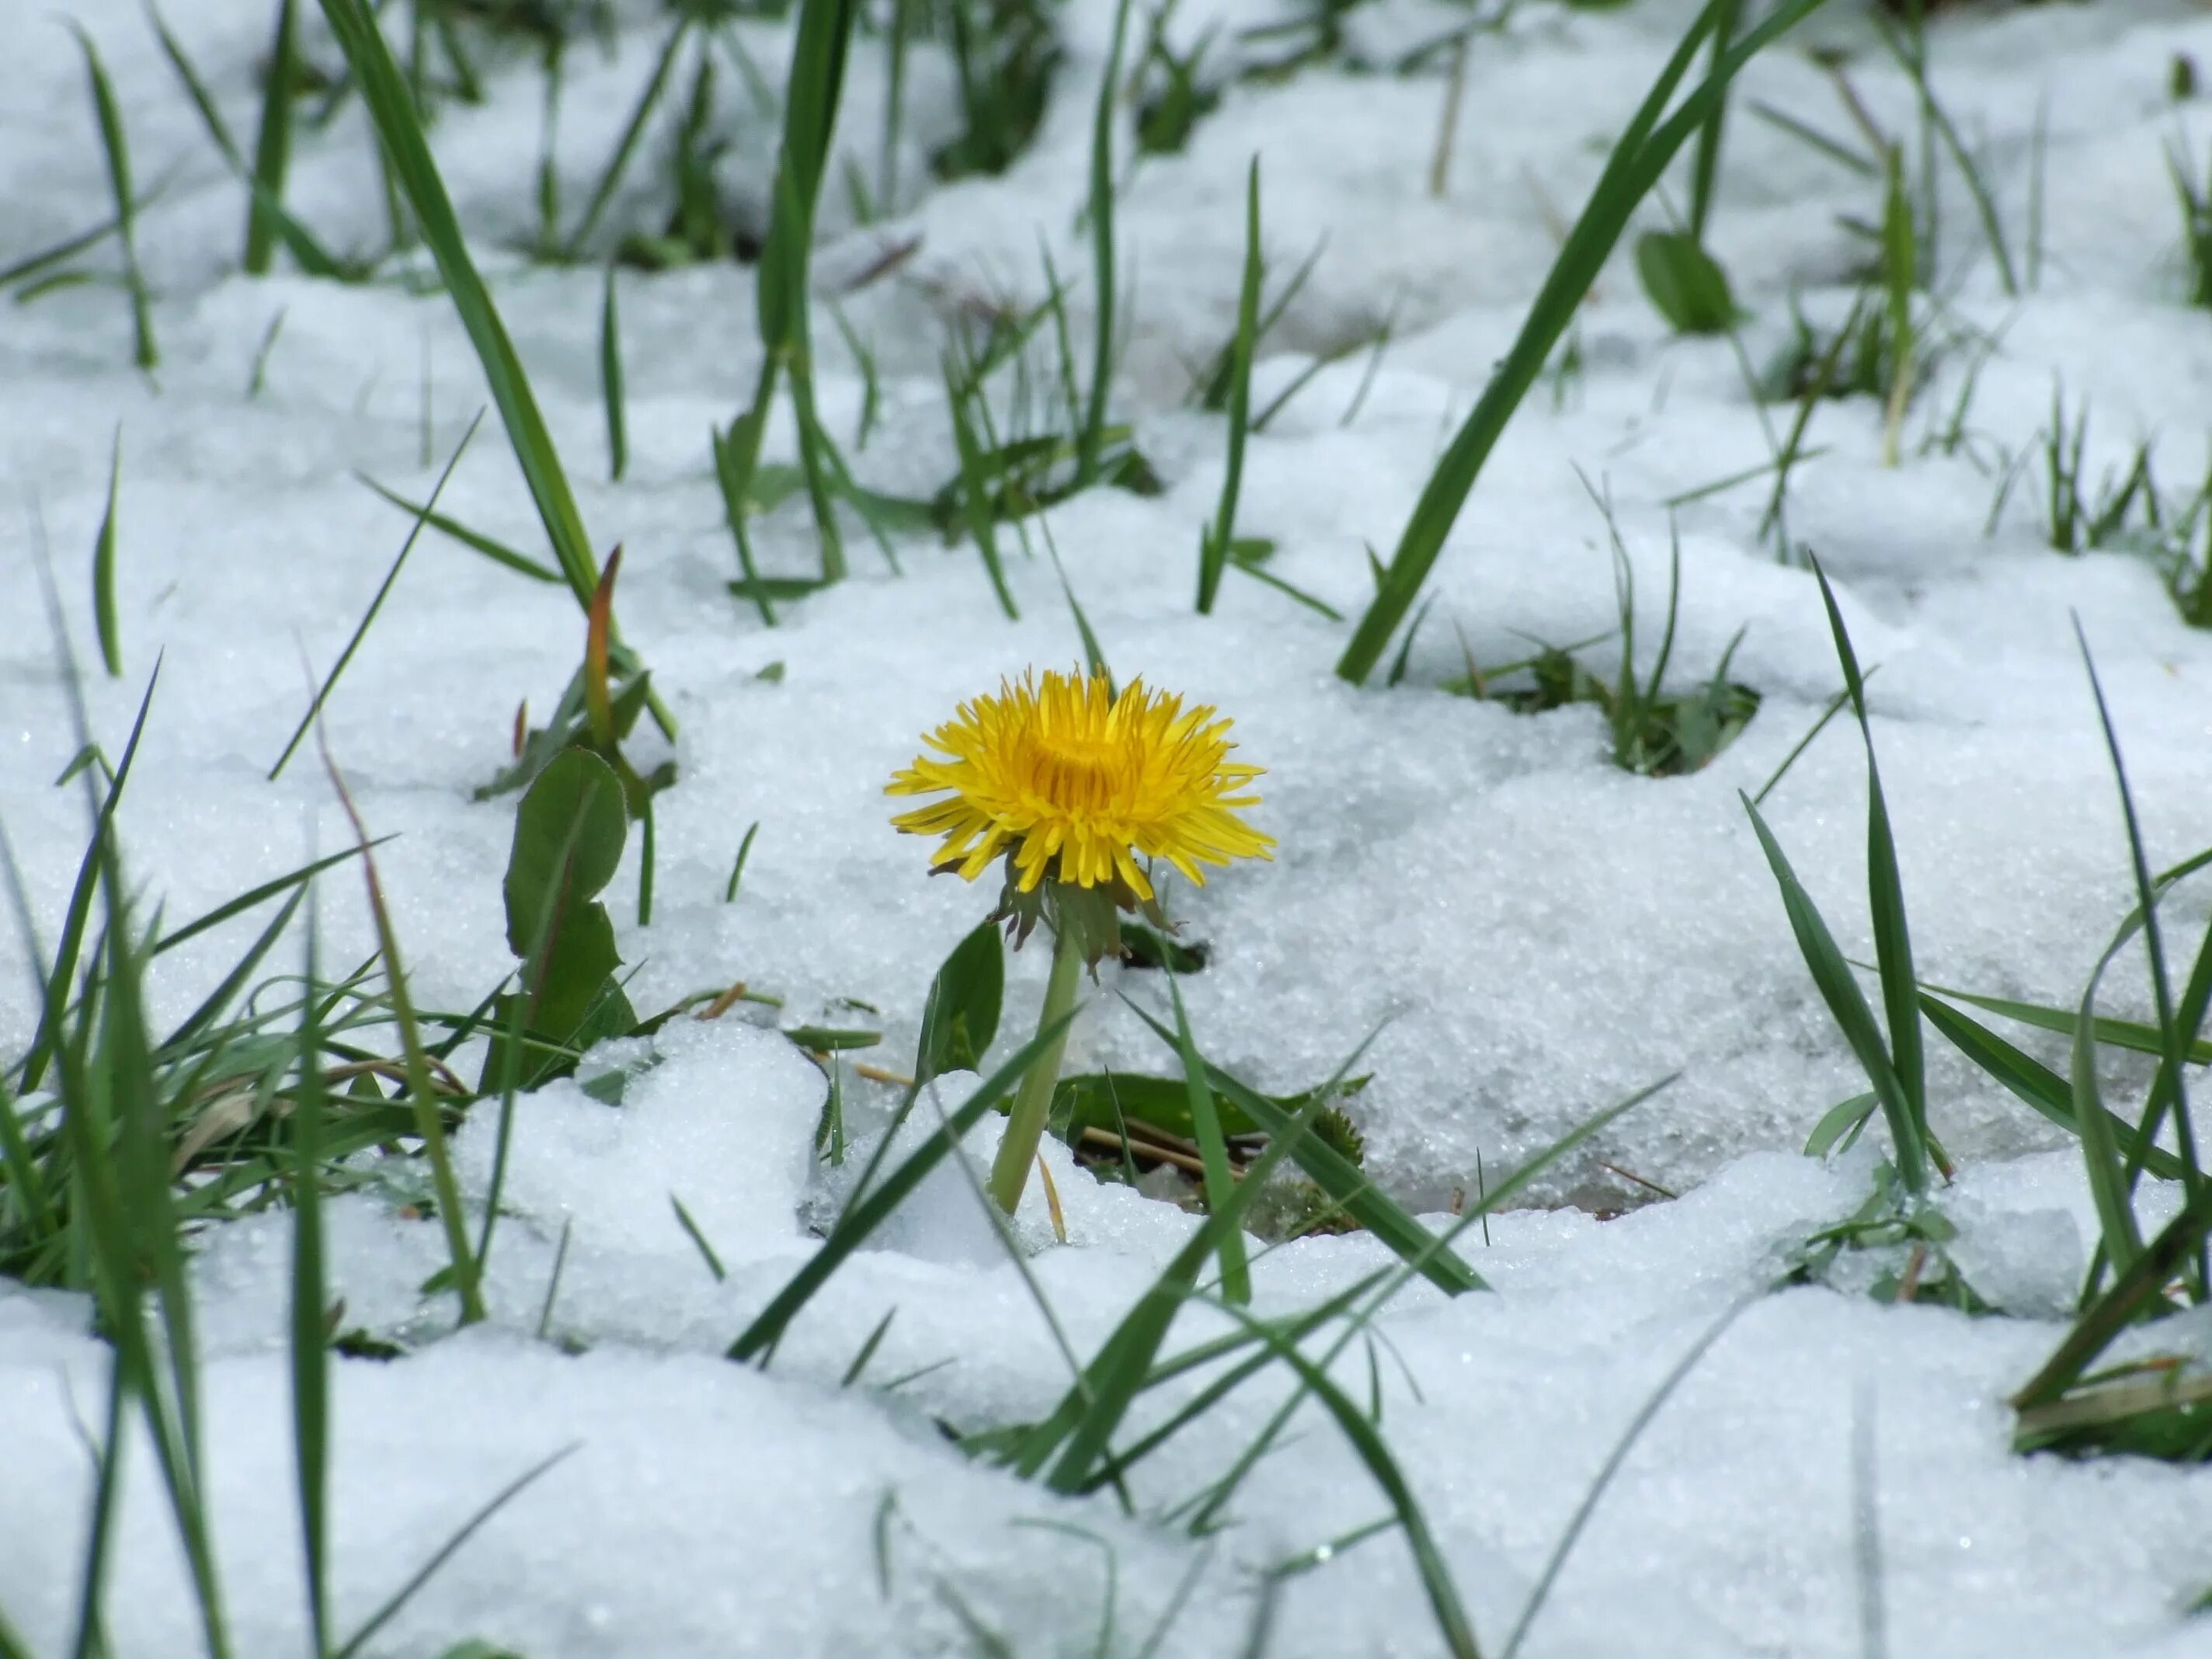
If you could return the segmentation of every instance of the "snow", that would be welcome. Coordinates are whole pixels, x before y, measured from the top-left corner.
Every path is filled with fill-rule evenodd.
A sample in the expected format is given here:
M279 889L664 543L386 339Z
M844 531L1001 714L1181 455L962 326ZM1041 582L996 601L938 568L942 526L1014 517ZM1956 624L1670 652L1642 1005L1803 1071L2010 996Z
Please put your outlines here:
M1118 222L1135 293L1118 405L1168 487L1155 499L1095 489L1054 510L1067 576L1116 670L1216 703L1267 769L1259 823L1282 843L1271 864L1170 893L1212 949L1183 986L1208 1055L1263 1088L1302 1088L1379 1027L1355 1105L1370 1170L1411 1205L1438 1211L1634 1089L1680 1073L1534 1190L1546 1204L1616 1206L1632 1189L1600 1160L1685 1195L1601 1223L1576 1207L1510 1212L1461 1241L1497 1295L1407 1287L1376 1322L1385 1427L1490 1652L1504 1638L1614 1442L1676 1361L1808 1234L1856 1206L1870 1177L1866 1149L1824 1166L1796 1155L1819 1115L1863 1085L1813 989L1738 797L1755 793L1838 689L1827 624L1809 571L1777 562L1758 534L1768 482L1681 505L1682 605L1669 684L1704 679L1741 628L1731 672L1764 702L1741 739L1693 776L1654 781L1615 770L1587 708L1528 718L1443 694L1462 667L1595 635L1614 619L1606 526L1575 468L1609 497L1636 578L1647 670L1666 586L1670 499L1767 459L1725 343L1671 339L1617 256L1577 325L1588 368L1557 404L1540 385L1455 527L1405 684L1353 690L1333 677L1345 629L1232 572L1212 617L1188 606L1223 464L1223 422L1181 406L1188 366L1224 339L1234 312L1245 164L1261 155L1270 271L1279 282L1326 233L1328 245L1255 373L1261 402L1391 314L1398 332L1351 419L1365 354L1326 367L1250 441L1239 532L1274 538L1271 569L1353 612L1453 428L1503 355L1570 215L1685 23L1684 0L1522 9L1468 52L1462 125L1443 199L1428 196L1441 68L1406 79L1320 65L1278 83L1232 85L1187 149L1129 173ZM1034 1288L953 1164L834 1276L763 1376L720 1356L815 1247L896 1092L848 1078L856 1135L842 1171L811 1153L821 1076L745 1006L710 1024L678 1020L617 1109L562 1083L517 1112L481 1328L450 1334L439 1237L375 1185L330 1205L331 1291L346 1322L410 1349L336 1364L334 1582L350 1630L505 1483L571 1444L578 1449L501 1510L377 1640L373 1650L434 1654L470 1634L547 1658L631 1654L959 1653L974 1648L959 1607L1020 1654L1237 1652L1270 1570L1387 1512L1354 1454L1311 1407L1198 1541L1163 1518L1231 1463L1282 1397L1279 1370L1236 1393L1133 1483L1136 1516L971 1463L939 1433L1034 1419L1192 1227L1184 1212L1079 1172L1048 1142L1066 1243L1034 1185L1013 1224ZM2181 305L2164 145L2202 155L2203 118L2166 92L2176 53L2212 64L2212 22L2179 8L1967 11L1934 29L1936 83L1990 171L2017 249L2040 106L2050 111L2041 286L2016 301L1947 179L1940 284L1973 326L1997 334L1955 454L1921 445L1948 417L1971 356L1954 352L1913 407L1900 469L1868 400L1823 405L1788 515L1838 587L1863 662L1924 975L1988 994L2069 1002L2131 900L2119 805L2077 652L2075 619L2096 654L2155 868L2197 850L2212 813L2212 646L2126 552L2062 557L2044 544L2033 465L1986 535L1996 449L2028 447L2050 418L2053 376L2093 408L2087 477L2152 437L2168 486L2200 475L2212 315ZM244 206L137 8L72 0L115 77L143 181L174 181L142 217L162 364L131 369L128 306L110 285L58 290L0 315L0 806L41 937L51 940L82 851L76 749L33 553L49 545L81 659L94 661L82 561L120 422L120 625L129 675L86 679L92 722L112 754L159 651L161 680L121 817L131 878L180 920L349 835L313 754L263 778L404 534L359 470L418 500L485 401L448 303L394 282L340 286L234 273ZM854 578L764 628L722 585L737 574L706 447L757 367L750 270L734 264L620 276L632 469L609 485L598 380L599 270L532 265L540 82L520 58L496 67L493 101L447 112L434 137L450 185L602 549L626 547L619 613L679 721L650 927L638 927L633 851L608 894L641 1010L738 979L782 997L786 1024L831 1017L842 998L879 1009L896 1069L911 1054L929 975L991 895L925 875L882 781L961 698L1080 647L1048 562L1011 556L1013 623L966 544L903 544L895 578L856 535ZM1638 1441L1567 1560L1527 1654L1858 1654L1856 1413L1869 1401L1890 1651L1948 1656L2212 1652L2182 1607L2211 1580L2212 1484L2172 1468L2014 1458L2006 1400L2055 1341L2096 1221L2059 1132L1931 1043L1929 1097L1957 1181L1958 1261L2008 1316L1977 1321L1813 1285L1758 1297ZM471 795L505 760L515 703L551 707L582 646L583 620L558 589L538 589L433 536L416 553L327 710L331 744L373 831L418 1000L468 1008L511 965L500 894L513 799ZM957 125L949 59L919 49L911 70L899 218L857 228L830 189L817 272L858 271L911 238L914 258L840 302L884 379L860 475L885 490L927 493L953 467L937 352L947 318L1042 293L1042 239L1087 337L1087 256L1075 220L1112 9L1070 0L1066 57L1034 148L1006 175L923 189L927 150ZM213 1505L235 1650L302 1644L297 1522L289 1444L289 1225L271 1214L210 1233L197 1257ZM0 1285L0 1609L38 1653L68 1640L106 1355L80 1301ZM1875 191L1747 112L1731 113L1713 243L1769 357L1794 292L1832 321L1863 246L1834 222ZM47 17L17 31L0 79L0 266L109 210L77 46ZM1402 1540L1383 1534L1282 1583L1266 1652L1278 1656L1441 1650ZM1814 744L1763 809L1850 955L1868 956L1863 754L1847 721ZM112 1571L109 1635L121 1654L171 1653L195 1640L185 1576L159 1491L137 1446ZM649 70L662 27L655 8L570 63L556 149L575 212ZM303 143L288 201L334 248L379 246L384 227L357 111ZM249 135L267 9L173 0L167 21ZM441 506L525 550L542 543L495 419L480 431ZM1070 1068L1172 1069L1120 1002L1161 993L1146 974L1109 969L1074 1030ZM1375 1241L1316 1239L1260 1261L1256 1304L1289 1313L1388 1263ZM1851 74L1875 120L1915 125L1911 89L1841 0L1807 38L1860 48ZM763 201L774 126L726 75L716 106L738 160L724 181L739 219ZM1756 64L1744 94L1846 131L1826 78L1801 52ZM1370 62L1431 39L1465 14L1413 0L1353 12L1352 51ZM164 957L157 1018L186 1013L236 957L243 921ZM886 70L864 38L839 143L872 176ZM319 891L327 960L374 947L354 876ZM849 433L862 378L817 307L825 417ZM37 1018L22 949L0 961L0 1053L19 1052ZM815 553L802 507L757 530L772 569L805 573ZM1044 953L1011 959L1001 1055L1026 1036ZM600 239L657 225L668 204L643 164ZM472 1206L484 1202L496 1126L482 1112L454 1155ZM1269 4L1178 8L1176 38L1278 15ZM738 25L771 77L788 51L787 23ZM2148 1006L2137 957L2106 977L2106 1008ZM939 1080L908 1146L971 1080ZM723 901L738 842L760 824L740 893ZM673 1211L680 1199L727 1275L714 1274ZM2206 902L2185 887L2171 908L2192 938ZM864 1383L840 1381L887 1313ZM1170 1346L1227 1328L1201 1309Z

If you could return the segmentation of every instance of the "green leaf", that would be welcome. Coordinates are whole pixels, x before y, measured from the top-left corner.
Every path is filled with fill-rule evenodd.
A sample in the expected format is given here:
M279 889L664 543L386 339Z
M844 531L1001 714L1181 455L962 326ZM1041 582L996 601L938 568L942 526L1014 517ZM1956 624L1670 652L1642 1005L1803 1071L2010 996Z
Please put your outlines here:
M1738 315L1725 271L1688 231L1654 231L1638 237L1635 252L1637 269L1646 295L1676 332L1695 334L1723 332Z
M923 1009L921 1032L914 1074L916 1089L949 1071L976 1070L996 1035L1001 1012L1004 987L1004 945L996 924L986 922L970 932L950 954L933 980Z
M619 962L611 916L595 896L612 879L626 840L627 812L620 779L605 762L585 749L568 749L550 761L521 800L504 887L509 946L527 960L526 990L530 1029L558 1042L576 1032Z
M1804 1155L1815 1158L1824 1157L1840 1142L1855 1138L1879 1103L1877 1096L1870 1091L1854 1096L1838 1103L1822 1116L1805 1144Z

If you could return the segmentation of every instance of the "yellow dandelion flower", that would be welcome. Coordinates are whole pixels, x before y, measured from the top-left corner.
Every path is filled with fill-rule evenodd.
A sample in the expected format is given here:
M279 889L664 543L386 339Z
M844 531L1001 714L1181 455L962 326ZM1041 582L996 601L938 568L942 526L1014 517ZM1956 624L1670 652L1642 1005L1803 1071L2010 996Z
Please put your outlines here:
M925 754L895 775L887 794L946 796L893 818L902 832L943 837L933 864L973 880L1008 852L1013 884L1027 894L1048 879L1076 887L1122 886L1140 902L1153 894L1139 859L1164 859L1201 885L1203 865L1224 866L1238 857L1269 858L1274 842L1238 816L1261 799L1248 787L1261 769L1229 760L1231 721L1208 705L1184 706L1181 697L1133 682L1115 696L1106 677L1046 672L960 705L956 718L927 734L925 742L942 757Z

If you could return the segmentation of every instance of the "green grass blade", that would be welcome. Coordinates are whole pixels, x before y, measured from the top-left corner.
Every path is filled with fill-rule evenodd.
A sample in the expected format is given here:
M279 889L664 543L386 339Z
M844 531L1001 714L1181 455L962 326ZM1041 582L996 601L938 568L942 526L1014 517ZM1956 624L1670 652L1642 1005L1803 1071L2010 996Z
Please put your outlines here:
M1824 1157L1840 1142L1846 1147L1855 1141L1860 1130L1880 1103L1877 1095L1866 1091L1839 1103L1822 1116L1808 1139L1802 1152L1807 1157Z
M1638 1410L1607 1457L1549 1556L1500 1653L1500 1659L1515 1659L1538 1612L1545 1603L1565 1562L1611 1482L1649 1425L1680 1386L1756 1298L1748 1297L1733 1304L1686 1352Z
M1246 244L1231 362L1227 455L1222 492L1213 526L1202 536L1196 609L1210 615L1230 556L1248 431L1251 369L1262 272L1261 245L1260 161L1255 155L1249 166L1246 210Z
M561 573L433 509L428 503L415 504L364 473L356 472L356 478L385 500L466 547L519 574L544 583L558 585L565 580Z
M688 10L681 14L669 34L589 200L584 216L568 240L565 250L569 258L580 258L627 171L650 115L662 96L673 65L696 17Z
M726 1280L726 1272L717 1254L702 1230L678 1195L672 1191L668 1197L677 1221L700 1255L717 1283Z
M289 160L291 129L291 100L295 72L295 0L279 0L277 17L264 80L264 100L253 164L253 199L250 206L243 263L246 273L258 276L269 270L278 222L270 207L282 202Z
M368 264L342 261L331 255L281 204L283 174L289 155L289 125L281 125L274 140L267 123L272 112L265 101L254 165L249 167L206 85L159 13L149 9L150 20L163 54L179 79L224 161L247 188L250 199L247 238L250 251L257 220L282 240L301 270L311 276L338 281L358 281L368 273ZM248 263L248 272L259 275L269 264L265 254L259 267ZM268 150L272 141L283 146L283 154L272 157ZM263 168L275 168L275 187L272 191ZM278 58L272 54L270 74L276 76ZM276 52L290 50L280 38ZM280 113L282 122L289 122L289 109Z
M385 969L393 1020L398 1030L417 1136L430 1164L440 1222L445 1235L462 1324L478 1322L485 1317L475 1259L469 1246L460 1193L447 1147L439 1102L408 988L396 933L384 896L366 829L336 763L325 745L323 756L325 771L353 829L367 886L371 914Z
M261 884L227 902L182 927L159 938L149 949L149 957L156 957L292 888L301 885L319 872L356 855L358 849L350 847L319 859L286 875ZM392 837L386 836L370 842L371 847L380 846Z
M523 1473L477 1510L336 1653L333 1659L353 1659L384 1626L388 1623L471 1536L520 1493L580 1449L572 1443Z
M731 1345L726 1358L738 1362L768 1358L792 1320L836 1270L896 1209L987 1110L994 1109L1039 1054L1062 1037L1074 1017L1073 1012L1048 1024L982 1080L963 1104L947 1117L944 1128L873 1187L863 1175L864 1195L841 1215L820 1248Z
M357 626L337 656L266 778L276 781L320 714L392 589L437 501L483 419L481 411L471 422L437 481L428 502L419 510L400 549Z
M317 998L303 997L297 1042L297 1093L291 1121L293 1132L292 1190L295 1212L289 1330L295 1455L308 1610L315 1656L327 1654L332 1641L328 1568L329 1356L321 1198L324 1097L320 1066L322 1042ZM311 911L307 929L305 975L307 985L317 983L316 927Z
M93 586L96 629L104 665L111 678L122 678L123 669L114 588L118 497L119 483L121 427L118 422L112 441L110 478L104 513L95 539L93 563Z
M997 538L982 451L969 409L968 380L958 370L950 353L944 362L944 375L961 477L961 500L968 526L985 567L999 605L1009 620L1018 620L1019 613L1006 579Z
M757 568L745 522L749 510L748 492L752 465L746 456L757 452L757 439L749 435L757 425L749 415L736 421L726 435L709 425L709 439L717 481L723 498L726 522L732 533L744 575L741 591L753 599L765 627L775 628L778 623L771 604L771 585L763 581ZM755 407L763 409L769 394L769 379L764 372L762 393Z
M69 1005L90 909L104 860L109 854L114 814L126 785L160 674L159 662L149 678L123 754L96 815L94 828L73 887L54 963L45 979L46 995L40 1022L20 1070L21 1087L26 1092L38 1086L46 1068L58 1049L64 1013Z
M1929 1024L1981 1070L2044 1117L2075 1135L2081 1133L2070 1082L1960 1011L1923 992L1922 1009ZM2161 1178L2179 1180L2183 1170L2179 1160L2153 1144L2137 1144L2130 1157ZM2135 1141L2136 1127L2107 1110L2107 1131L2118 1144Z
M1388 1499L1406 1537L1445 1648L1456 1659L1480 1659L1480 1652L1471 1623L1460 1601L1442 1552L1396 1460L1375 1425L1323 1372L1270 1326L1231 1304L1216 1302L1215 1305L1247 1329L1297 1376L1301 1386L1322 1403Z
M1742 799L1781 893L1792 932L1816 987L1880 1099L1891 1132L1900 1174L1907 1161L1923 1157L1920 1132L1873 1014L1831 932L1755 805L1745 796ZM1925 1185L1924 1166L1910 1190L1918 1191Z
M2111 713L2078 617L2074 625L2119 794L2136 890L2160 1039L2160 1079L2171 1084L2164 1097L2154 1089L2151 1109L2141 1130L2140 1141L2147 1146L2158 1131L2160 1108L2172 1105L2185 1193L2192 1205L2204 1190L2184 1082L2185 1043L2178 1024L2156 907L2158 894L2144 851L2139 823ZM2133 1176L2115 1169L2116 1154L2099 1118L2091 1172L2105 1234L2106 1254L2116 1271L2124 1271L2142 1247L2128 1196ZM2074 1047L2073 1075L2076 1113L2084 1120L2084 1150L2091 1149L2090 1115L2101 1108L2095 1068L2094 1005L2098 981L2113 954L2109 950L2084 993ZM2202 1287L2208 1278L2201 1238L2197 1254L2197 1283Z
M479 361L563 576L581 608L588 611L599 580L600 568L520 361L484 283L477 270L422 131L416 103L365 0L320 0L322 9L361 88L395 179L404 191Z
M620 482L626 470L628 456L625 385L617 307L616 266L611 262L606 270L601 319L600 347L601 382L607 426L611 480Z
M126 283L131 300L135 362L141 369L150 370L158 365L159 356L152 325L150 296L138 260L136 242L136 199L133 193L127 135L111 83L94 42L82 25L69 21L83 53L117 212L117 226L123 253Z
M1417 599L1491 451L1573 316L1638 203L1653 187L1680 147L1703 123L1742 64L1820 6L1823 0L1790 0L1743 35L1664 123L1658 119L1722 9L1736 0L1709 0L1625 131L1530 310L1519 334L1428 482L1389 563L1382 589L1363 617L1336 667L1340 676L1358 684L1370 677Z
M1816 559L1813 567L1866 751L1869 794L1867 846L1870 914L1887 1027L1891 1062L1915 1130L1916 1150L1900 1157L1898 1170L1909 1191L1917 1192L1924 1177L1920 1154L1927 1137L1925 1069L1917 976L1914 970L1900 872L1865 703L1863 679L1833 592Z
M1196 1048L1176 974L1170 970L1169 983L1176 1023L1176 1043L1203 1167L1204 1188L1209 1209L1229 1203L1236 1187L1213 1091L1206 1080L1204 1063ZM1248 1304L1251 1297L1251 1279L1241 1227L1224 1233L1219 1252L1223 1294L1230 1303Z
M1097 1467L1109 1458L1110 1443L1134 1399L1146 1386L1157 1355L1181 1307L1192 1296L1200 1268L1218 1251L1220 1237L1242 1224L1242 1217L1275 1168L1305 1138L1324 1103L1317 1093L1284 1133L1272 1139L1226 1204L1213 1209L1124 1318L1053 1413L1023 1437L1006 1459L1018 1474L1031 1477L1053 1464L1046 1483L1054 1491L1072 1494L1086 1490Z
M1310 1135L1298 1138L1295 1155L1303 1170L1360 1224L1404 1259L1424 1259L1424 1275L1448 1295L1487 1288L1481 1278L1451 1250L1434 1249L1438 1242L1419 1221L1373 1187L1358 1166ZM1282 1107L1210 1062L1201 1061L1210 1088L1250 1116L1275 1140L1290 1134L1298 1119ZM1181 1048L1177 1034L1132 1003L1131 1008L1170 1048ZM1253 1179L1249 1170L1242 1186Z
M125 1412L131 1393L131 1371L125 1364L120 1344L111 1363L105 1433L100 1443L83 1573L80 1583L77 1628L71 1650L74 1659L100 1659L108 1651L102 1619L108 1557L121 1487Z
M742 840L728 879L724 896L724 903L733 902L738 896L743 874L761 823L757 820L750 825Z
M2212 1223L2212 1189L2194 1198L2088 1307L2041 1370L2012 1397L2011 1403L2018 1411L2053 1400L2070 1388L2121 1332L2160 1301L2166 1287L2202 1243Z
M1093 248L1095 314L1093 369L1085 415L1079 435L1075 479L1079 488L1097 477L1105 440L1109 395L1115 359L1114 339L1116 301L1112 135L1115 100L1118 88L1131 0L1117 0L1110 44L1099 88L1093 120L1087 209Z

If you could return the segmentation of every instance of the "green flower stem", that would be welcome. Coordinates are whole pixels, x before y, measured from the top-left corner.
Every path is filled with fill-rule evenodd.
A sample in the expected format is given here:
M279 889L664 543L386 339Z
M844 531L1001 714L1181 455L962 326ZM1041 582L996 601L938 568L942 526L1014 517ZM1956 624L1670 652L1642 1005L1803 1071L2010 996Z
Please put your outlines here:
M1064 1027L1060 1036L1041 1053L1024 1077L1016 1095L1005 1134L994 1160L989 1184L992 1195L1009 1216L1015 1212L1042 1139L1060 1069L1066 1042ZM1040 1030L1062 1018L1074 1005L1083 953L1078 930L1063 923L1056 929L1054 949L1046 994L1039 1020Z

